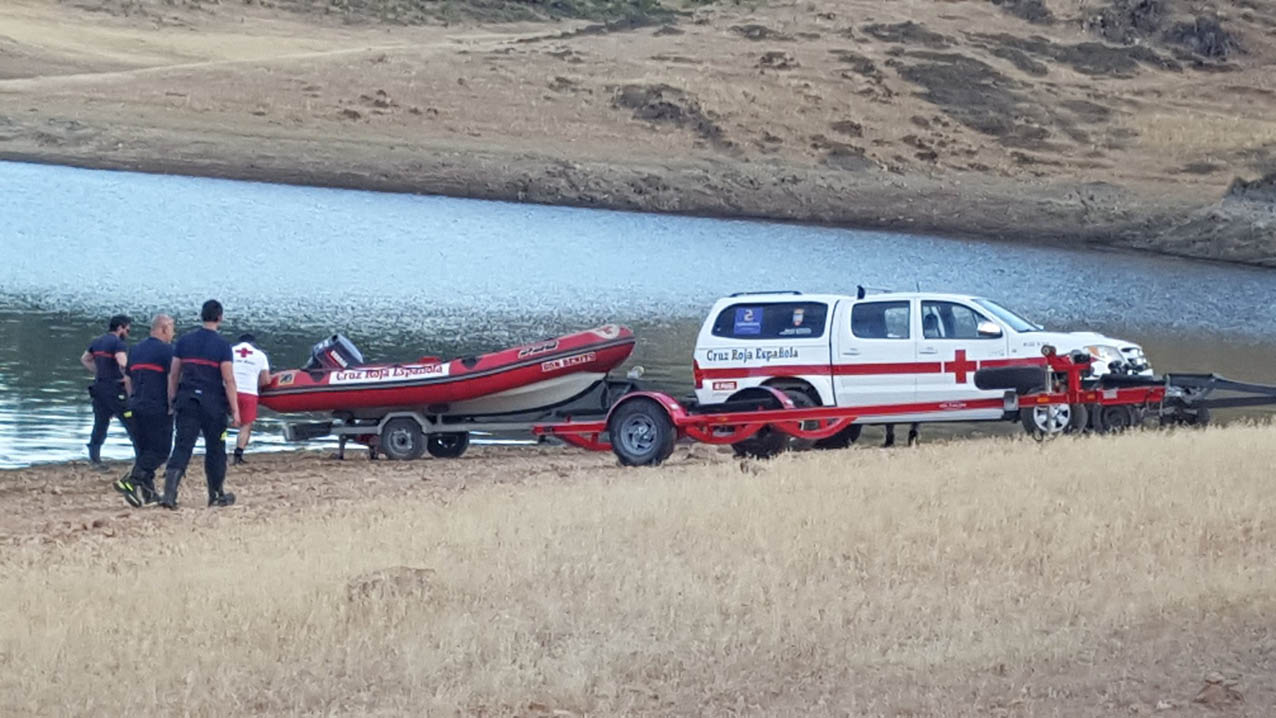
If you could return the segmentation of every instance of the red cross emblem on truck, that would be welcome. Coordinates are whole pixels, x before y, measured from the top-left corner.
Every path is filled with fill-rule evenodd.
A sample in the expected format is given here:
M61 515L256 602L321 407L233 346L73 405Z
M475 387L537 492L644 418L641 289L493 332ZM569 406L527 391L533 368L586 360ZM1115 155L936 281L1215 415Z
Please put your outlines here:
M245 358L249 355L253 353L252 349L248 347L244 347L236 351L241 358Z
M944 363L943 372L955 374L957 384L967 383L967 376L968 372L972 372L978 368L978 362L972 360L968 360L964 349L956 349L954 360L949 362Z

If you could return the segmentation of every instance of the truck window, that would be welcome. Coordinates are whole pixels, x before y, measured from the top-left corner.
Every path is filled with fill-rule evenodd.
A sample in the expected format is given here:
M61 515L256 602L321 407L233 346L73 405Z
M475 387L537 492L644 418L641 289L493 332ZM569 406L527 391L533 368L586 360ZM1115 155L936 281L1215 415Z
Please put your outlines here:
M712 332L714 336L742 339L783 339L816 338L823 335L828 307L821 302L793 302L771 303L741 302L727 307L716 317Z
M861 302L854 305L851 315L851 324L852 334L857 338L880 339L908 339L910 335L909 301L883 301L881 302Z
M936 301L923 301L922 306L923 335L925 339L981 339L977 329L979 323L988 319L965 305L950 302Z

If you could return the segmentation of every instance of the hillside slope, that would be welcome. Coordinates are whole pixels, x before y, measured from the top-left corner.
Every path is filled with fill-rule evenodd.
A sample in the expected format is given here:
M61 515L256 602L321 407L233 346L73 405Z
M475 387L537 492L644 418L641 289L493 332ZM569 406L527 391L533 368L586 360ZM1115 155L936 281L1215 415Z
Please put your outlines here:
M80 4L19 0L0 9L0 157L603 207L778 218L1025 239L1094 242L1276 266L1270 184L1257 179L1276 172L1275 5L1265 2L969 0L959 2L824 0L796 3L664 3L371 0L281 0L248 4L190 0L86 0Z

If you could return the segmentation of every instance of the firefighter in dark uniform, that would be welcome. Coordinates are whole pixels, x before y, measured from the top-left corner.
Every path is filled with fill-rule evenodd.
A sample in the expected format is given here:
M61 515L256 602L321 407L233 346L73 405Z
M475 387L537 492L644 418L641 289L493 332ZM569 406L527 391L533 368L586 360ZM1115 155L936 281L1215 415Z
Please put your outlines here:
M127 345L124 341L129 333L131 321L127 315L115 315L109 319L108 332L94 339L80 358L81 363L94 375L94 382L88 387L94 414L94 423L88 447L91 463L96 467L102 467L100 452L112 417L118 417L132 441L132 430L126 412L126 402L128 391L128 380L123 371L127 364Z
M234 494L223 491L227 462L225 439L228 411L232 415L234 425L240 424L230 344L217 333L223 314L222 305L215 300L206 301L201 310L202 328L184 334L176 343L169 376L168 395L175 417L176 438L174 448L166 468L164 493L158 504L169 509L176 509L179 483L186 469L199 435L204 437L206 479L210 506L228 506L234 503Z
M126 502L135 507L153 504L158 500L154 479L156 469L167 460L172 446L173 422L168 403L168 379L174 351L171 343L175 334L174 320L167 315L159 314L152 320L150 337L131 348L126 375L131 380L131 390L128 405L132 418L136 459L130 472L114 483L114 488L122 494Z

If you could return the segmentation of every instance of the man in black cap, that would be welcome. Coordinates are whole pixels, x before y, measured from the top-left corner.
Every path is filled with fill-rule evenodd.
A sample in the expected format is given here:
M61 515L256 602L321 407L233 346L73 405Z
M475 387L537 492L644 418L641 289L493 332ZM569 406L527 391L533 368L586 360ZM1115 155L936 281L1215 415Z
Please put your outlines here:
M203 434L205 451L205 469L210 507L231 506L235 500L234 494L223 491L227 460L224 444L229 411L236 426L240 421L230 344L217 333L223 316L223 307L217 300L207 300L201 310L202 328L184 334L176 343L168 383L168 397L175 416L176 436L174 448L166 468L164 493L158 504L169 509L176 509L179 483L187 467L199 434Z
M114 488L122 494L126 502L136 508L155 503L159 498L154 485L155 470L167 460L172 446L173 418L169 411L168 396L168 380L174 350L171 343L175 332L174 321L169 315L157 314L152 321L150 337L131 348L126 376L132 381L128 406L132 416L136 459L130 473L115 482Z
M109 318L108 332L94 339L80 358L80 362L93 374L94 380L89 389L94 415L94 423L88 447L91 463L96 467L102 468L100 452L112 417L118 417L132 441L132 430L126 414L127 410L125 404L129 389L128 380L123 371L127 364L127 345L124 341L129 333L131 320L128 316L121 314Z

